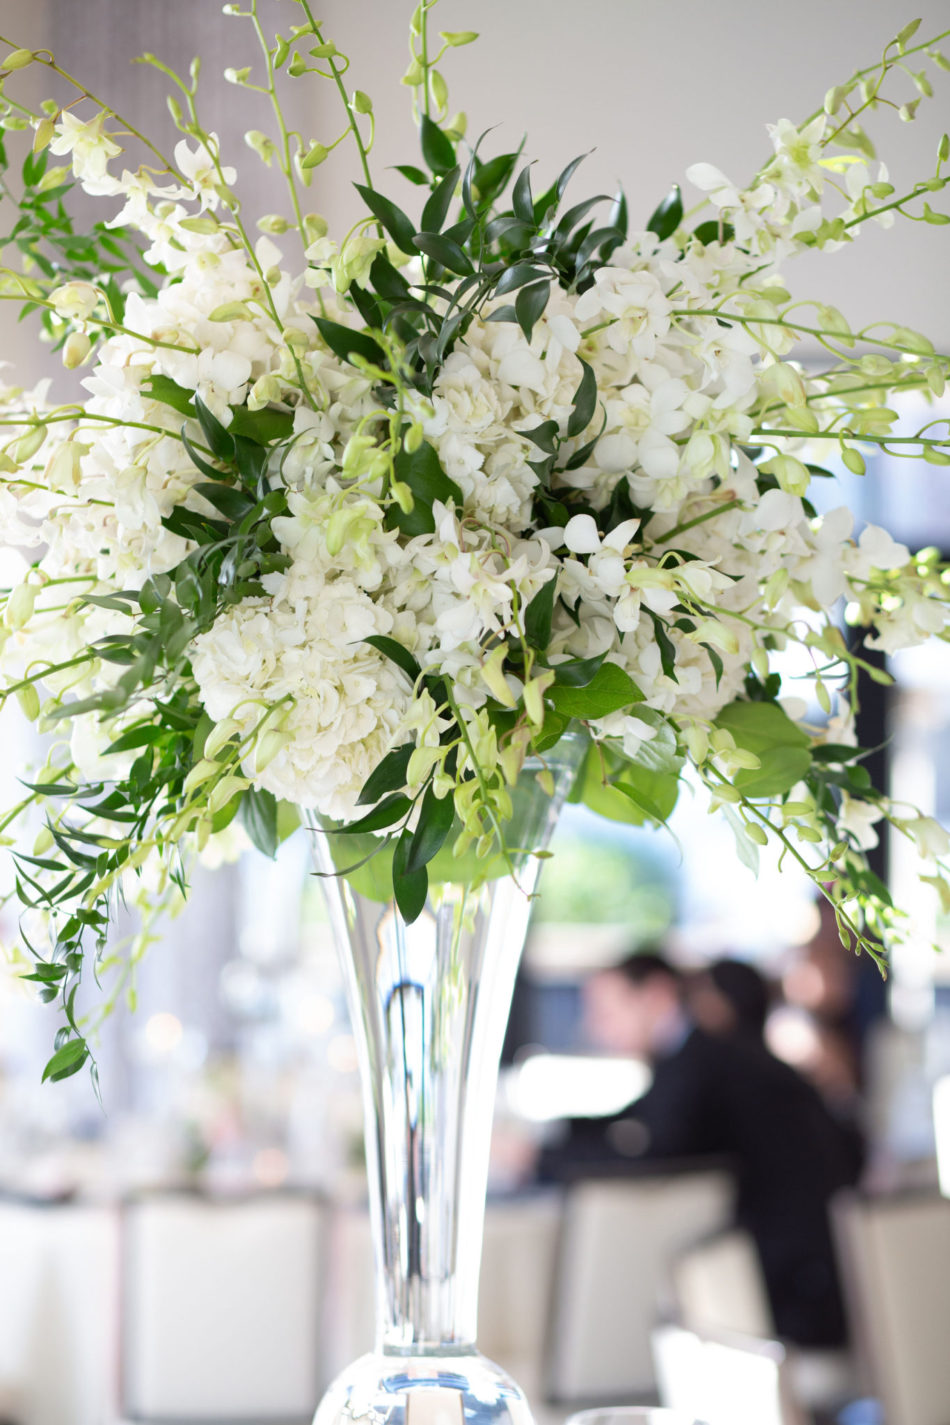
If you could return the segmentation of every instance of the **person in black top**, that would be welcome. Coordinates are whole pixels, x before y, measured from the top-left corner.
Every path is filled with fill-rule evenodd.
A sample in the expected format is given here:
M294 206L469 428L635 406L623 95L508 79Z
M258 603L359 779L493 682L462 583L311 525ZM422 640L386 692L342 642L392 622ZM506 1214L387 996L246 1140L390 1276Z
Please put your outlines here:
M681 979L675 969L659 955L641 953L593 977L587 986L586 1007L590 1036L607 1051L650 1061L653 1083L644 1095L614 1117L570 1121L563 1141L542 1151L538 1173L544 1181L565 1181L604 1173L635 1172L644 1161L728 1156L738 1178L737 1224L749 1231L757 1247L778 1335L804 1347L838 1347L846 1342L846 1325L828 1217L828 1202L837 1191L854 1184L858 1172L852 1151L814 1089L752 1037L714 1037L692 1023L683 1007Z
M763 975L753 966L737 959L721 958L711 963L692 978L687 993L687 1008L696 1025L712 1034L730 1038L740 1037L750 1039L761 1044L764 1038L770 1003L769 985Z

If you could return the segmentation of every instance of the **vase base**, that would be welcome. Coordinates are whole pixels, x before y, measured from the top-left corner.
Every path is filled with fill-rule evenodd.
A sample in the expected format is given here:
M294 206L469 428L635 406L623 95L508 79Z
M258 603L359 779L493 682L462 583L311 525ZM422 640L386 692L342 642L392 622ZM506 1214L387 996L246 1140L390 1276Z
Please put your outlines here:
M312 1425L351 1425L358 1420L370 1425L534 1425L532 1413L523 1392L500 1367L474 1350L456 1354L399 1354L369 1353L352 1364L332 1383L318 1408Z

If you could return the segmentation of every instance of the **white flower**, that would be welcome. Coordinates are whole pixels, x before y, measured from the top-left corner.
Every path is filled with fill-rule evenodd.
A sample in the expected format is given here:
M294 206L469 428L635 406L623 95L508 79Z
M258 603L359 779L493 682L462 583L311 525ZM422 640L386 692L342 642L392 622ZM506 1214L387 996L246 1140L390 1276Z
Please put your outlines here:
M286 742L259 775L251 752L244 762L247 776L276 795L336 818L352 815L362 785L392 744L410 700L407 679L365 640L370 634L390 633L392 618L346 577L328 582L292 571L272 599L249 598L222 613L211 630L195 640L192 667L204 706L215 721L232 716L245 735L260 725L285 733Z
M903 829L907 831L914 841L920 856L929 860L935 860L943 857L950 853L950 836L947 831L935 818L927 816L919 816L913 819L901 822Z
M107 175L107 163L123 150L106 131L104 127L108 115L105 109L90 120L84 122L69 110L64 110L56 123L54 136L49 145L50 152L56 155L71 154L74 175L79 179L84 189L91 194L105 194L117 191L117 183Z
M220 167L220 145L217 134L211 133L192 150L184 139L177 143L174 152L175 161L179 169L194 191L195 195L201 199L202 207L215 208L220 200L220 188L224 186L231 187L236 181L237 175L234 167Z
M878 843L878 834L874 828L884 815L884 810L880 805L851 797L848 793L842 792L842 804L838 816L839 827L853 837L858 848L862 850L873 849Z

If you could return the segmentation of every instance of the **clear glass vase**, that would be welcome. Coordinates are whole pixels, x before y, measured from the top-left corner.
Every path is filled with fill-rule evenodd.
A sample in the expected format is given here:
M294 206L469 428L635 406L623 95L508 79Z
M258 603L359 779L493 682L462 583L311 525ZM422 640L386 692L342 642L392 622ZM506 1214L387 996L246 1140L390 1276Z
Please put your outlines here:
M385 852L347 879L331 874L356 860L353 836L316 833L316 854L341 955L363 1086L367 1170L376 1267L376 1349L347 1368L333 1383L317 1410L315 1425L366 1419L377 1425L462 1425L467 1422L525 1425L532 1417L521 1389L475 1348L477 1296L491 1127L499 1061L515 978L541 862L533 853L546 848L583 751L582 739L568 737L540 761L528 762L513 792L514 815L505 836L514 853L515 877L498 864L493 878L472 884L476 863L453 862L445 852L430 869L429 901L411 926L400 918L386 883ZM554 796L537 779L543 767L554 777Z

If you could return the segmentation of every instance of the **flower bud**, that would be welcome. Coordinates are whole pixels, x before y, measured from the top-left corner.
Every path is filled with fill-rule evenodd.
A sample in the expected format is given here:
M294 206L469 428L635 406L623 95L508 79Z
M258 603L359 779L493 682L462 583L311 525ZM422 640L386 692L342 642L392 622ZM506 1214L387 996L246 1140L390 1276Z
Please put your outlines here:
M288 736L284 731L278 728L267 728L261 736L255 747L255 770L257 775L261 774L287 744Z
M35 154L45 150L55 135L55 124L52 118L45 117L37 124L32 148Z
M204 745L204 759L211 759L241 730L235 718L227 717L216 723L208 735Z
M55 289L49 295L49 303L60 316L73 320L84 319L90 316L100 301L100 292L92 283L84 281L70 281Z
M421 424L417 421L411 424L408 430L405 434L403 442L404 448L408 454L412 454L419 450L423 442L424 432Z
M12 71L27 67L34 59L34 53L28 48L18 48L10 52L2 62L2 68L7 71Z
M36 721L40 713L40 700L38 692L34 684L30 684L17 690L16 696L24 715L31 721Z
M268 214L257 220L257 226L260 231L270 235L281 235L289 229L290 225L287 219L278 214Z
M25 583L21 583L11 590L4 609L3 620L6 627L12 630L17 630L23 628L32 616L38 591L37 586Z
M18 465L22 465L28 461L37 453L44 443L48 434L46 425L41 424L34 427L30 432L19 439L14 446L14 458Z
M249 130L244 135L244 141L262 160L269 167L277 153L276 146L266 134L259 130Z
M74 331L67 338L62 351L62 358L64 367L71 370L81 365L89 355L92 345L90 337L82 332Z
M314 141L306 154L299 159L299 168L305 172L310 170L322 164L328 156L329 151L324 144Z
M429 86L433 101L439 110L444 110L448 102L448 88L446 82L440 72L433 70L429 76Z

